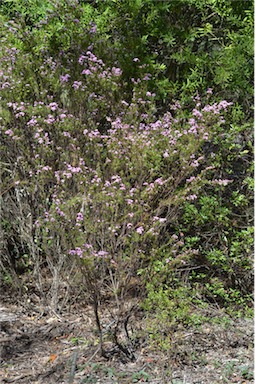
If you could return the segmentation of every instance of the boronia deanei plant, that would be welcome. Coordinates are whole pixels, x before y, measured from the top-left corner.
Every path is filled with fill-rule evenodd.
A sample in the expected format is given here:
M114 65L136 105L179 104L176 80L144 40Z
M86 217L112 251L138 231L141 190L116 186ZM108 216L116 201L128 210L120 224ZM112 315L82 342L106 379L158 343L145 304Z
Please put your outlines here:
M244 295L250 291L249 278L245 284L244 272L250 275L251 266L252 230L247 224L252 188L251 182L249 125L238 124L238 108L233 102L216 98L211 87L201 95L197 92L183 102L171 99L167 108L161 109L152 79L156 83L160 66L150 73L151 66L134 57L133 65L138 67L138 76L130 78L128 83L117 60L106 64L104 48L97 41L97 28L95 24L84 20L84 31L79 19L67 17L60 22L59 31L70 25L70 36L77 36L74 40L65 39L65 45L54 54L55 44L60 49L60 35L55 36L52 29L52 20L56 16L52 10L47 21L33 21L50 30L47 39L43 39L39 29L22 28L12 21L3 26L0 79L1 95L1 174L2 278L16 285L20 284L17 276L28 274L35 282L38 294L54 312L68 305L71 293L84 295L93 306L103 356L110 356L104 344L107 333L116 348L130 359L134 359L131 336L127 327L129 319L141 299L145 299L144 309L148 311L159 309L164 312L163 321L170 324L176 320L169 314L176 310L178 321L196 322L189 313L189 305L201 306L214 300L224 305L236 303L241 307L250 299ZM100 317L100 305L107 300L112 300L112 322L109 328ZM32 284L29 279L24 284L28 291ZM241 167L236 175L235 167L238 163ZM182 297L182 305L178 304L178 297Z

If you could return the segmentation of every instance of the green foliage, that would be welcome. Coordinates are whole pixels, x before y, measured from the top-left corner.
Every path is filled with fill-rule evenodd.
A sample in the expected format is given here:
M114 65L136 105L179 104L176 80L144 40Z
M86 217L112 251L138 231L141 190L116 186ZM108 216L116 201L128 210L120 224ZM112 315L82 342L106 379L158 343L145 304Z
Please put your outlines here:
M171 342L171 331L180 322L186 325L198 325L206 319L198 312L214 302L230 311L247 311L251 302L252 274L253 219L252 214L253 188L251 103L252 97L251 79L253 50L251 2L191 0L167 1L139 0L133 1L24 1L4 0L1 5L1 46L0 60L3 69L0 74L2 96L0 100L1 134L2 220L4 257L1 264L9 281L10 271L39 273L45 267L58 282L62 279L83 285L85 291L96 301L106 293L114 296L118 310L128 294L132 279L138 279L138 285L146 286L145 310L156 315L151 330L152 340L161 327L160 343L166 350ZM148 379L141 371L133 380ZM77 270L80 275L77 282L72 274ZM199 314L191 311L195 307Z
M33 42L22 33L23 44L38 54L47 50L54 60L62 51L62 59L65 61L86 49L92 42L95 51L109 65L113 65L116 61L123 71L123 78L128 81L127 90L132 91L130 78L143 78L146 73L151 74L150 88L157 91L158 100L166 106L178 90L185 97L198 91L203 92L209 87L213 88L216 94L222 98L227 97L242 104L248 112L252 101L253 45L253 22L252 1L236 2L225 0L220 2L206 1L181 0L172 2L143 0L144 1L105 1L93 3L83 2L79 4L74 1L38 2L6 0L1 7L2 14L7 18L19 16L26 30L31 32ZM91 33L92 25L96 25L96 32ZM105 46L109 47L106 53ZM133 62L137 57L139 61Z
M107 1L98 3L99 15L96 20L102 27L100 31L106 33L114 48L115 53L127 79L140 77L142 64L148 64L148 70L152 75L151 87L157 90L158 97L166 102L172 97L177 84L184 97L188 94L193 94L198 90L203 91L208 87L213 87L221 97L229 97L233 100L241 101L246 109L250 108L252 93L252 77L253 69L252 65L253 51L253 20L252 1L241 2L243 3L226 0L220 2L212 1L202 1L198 2L190 0L168 2L162 1L144 1L135 2L117 2ZM136 56L141 62L134 66L133 60ZM159 77L154 77L161 66ZM113 30L118 32L112 34Z
M144 307L148 314L148 323L147 328L152 345L159 347L166 352L172 349L172 341L171 343L173 333L177 329L183 326L189 326L198 327L210 319L205 315L207 307L203 301L198 299L196 290L194 290L184 286L180 286L171 287L171 280L169 283L155 289L155 282L150 283L147 285L148 295L144 303ZM154 313L154 316L150 315Z
M150 377L150 373L149 375L145 370L141 370L138 372L133 373L132 377L132 381L133 383L142 382L149 382Z
M53 3L47 0L40 1L38 0L33 1L31 0L3 0L1 3L1 13L10 19L22 16L27 27L31 27L38 21L42 19L46 16L48 11L53 9Z

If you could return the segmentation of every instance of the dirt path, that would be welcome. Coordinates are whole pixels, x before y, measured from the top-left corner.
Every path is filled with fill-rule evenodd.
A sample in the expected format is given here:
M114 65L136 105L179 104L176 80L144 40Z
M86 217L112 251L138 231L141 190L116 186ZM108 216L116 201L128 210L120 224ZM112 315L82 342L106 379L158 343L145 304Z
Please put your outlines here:
M98 343L98 337L93 319L93 313L90 307L73 308L69 313L64 313L60 316L28 310L23 307L4 302L0 307L0 383L15 383L19 384L40 383L71 383L75 384L88 383L115 383L126 384L146 382L150 383L183 384L204 384L237 383L248 384L253 383L253 322L249 319L232 320L224 326L206 324L198 329L183 329L173 334L171 350L168 356L151 348L145 336L138 342L135 352L135 361L125 361L122 355L117 353L108 360L100 356L100 349ZM134 319L132 326L141 335L145 325L143 319Z

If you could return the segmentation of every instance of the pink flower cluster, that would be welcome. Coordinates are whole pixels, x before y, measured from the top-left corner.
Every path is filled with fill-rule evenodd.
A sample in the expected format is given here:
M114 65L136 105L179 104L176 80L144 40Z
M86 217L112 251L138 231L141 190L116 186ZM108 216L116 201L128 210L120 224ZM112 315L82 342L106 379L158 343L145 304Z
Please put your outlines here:
M84 258L93 256L95 258L106 258L110 255L109 254L108 252L104 250L100 250L98 251L94 250L92 245L87 243L81 247L77 247L73 249L69 250L68 254L73 256L77 256L80 258Z

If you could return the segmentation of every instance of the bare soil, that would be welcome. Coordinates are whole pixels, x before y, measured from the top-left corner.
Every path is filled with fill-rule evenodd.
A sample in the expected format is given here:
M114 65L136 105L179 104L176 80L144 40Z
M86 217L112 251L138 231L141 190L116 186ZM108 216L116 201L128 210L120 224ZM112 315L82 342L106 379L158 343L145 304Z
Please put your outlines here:
M44 309L28 300L24 303L10 299L6 293L2 292L2 299L0 303L0 383L16 383L21 384L38 383L71 383L75 384L88 383L113 383L126 384L146 382L150 383L183 384L219 384L223 383L248 384L253 383L253 321L249 319L230 319L227 323L217 324L207 323L198 328L182 327L173 331L169 352L165 353L152 347L145 330L148 320L141 311L131 318L128 326L136 341L133 346L134 360L128 359L122 351L117 349L111 351L107 359L101 356L98 333L95 324L93 309L89 305L80 303L74 304L60 314ZM105 305L101 317L103 323L108 324L111 320L109 308ZM212 316L217 316L216 310L212 308ZM105 346L112 343L106 337Z

